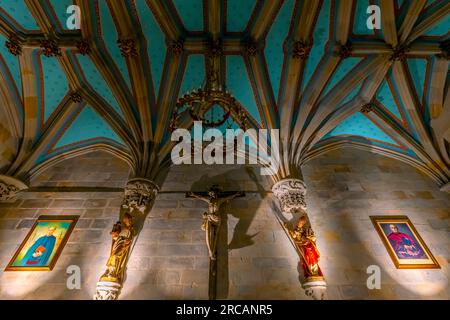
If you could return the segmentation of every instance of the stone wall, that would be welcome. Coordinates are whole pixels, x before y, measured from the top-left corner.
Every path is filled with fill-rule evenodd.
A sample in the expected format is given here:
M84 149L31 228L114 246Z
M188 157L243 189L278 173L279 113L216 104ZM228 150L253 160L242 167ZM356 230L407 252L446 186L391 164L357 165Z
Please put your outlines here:
M65 160L45 171L38 176L32 178L30 182L30 187L97 187L120 188L124 187L128 179L130 171L126 163L106 152L101 151L97 151L81 156Z
M307 199L311 221L318 238L317 243L322 255L321 265L328 284L328 297L334 299L359 299L374 298L391 299L432 298L449 299L448 278L450 196L440 191L433 181L405 164L366 152L345 149L322 156L310 162L303 168L308 190ZM218 297L233 299L305 299L298 280L297 255L276 217L277 207L270 192L271 184L255 167L223 166L177 166L172 168L136 242L128 267L127 277L121 299L206 299L208 295L208 260L203 233L200 229L201 217L207 206L200 201L184 198L185 191L200 191L217 182L227 190L245 190L246 197L233 200L222 209L222 217L228 228L222 228L220 236ZM80 214L80 219L53 272L0 272L0 299L90 299L94 293L96 280L102 274L110 247L110 229L118 216L122 192L40 192L36 189L22 194L18 201L0 204L0 269L4 269L37 216L44 214ZM369 215L408 215L442 267L438 270L398 270L394 266L369 219ZM111 171L116 173L115 187L124 187L129 169L122 163L105 154L80 158L67 160L34 180L36 186L67 186L100 187L111 186ZM70 265L79 265L82 273L82 290L67 290L66 285L66 268ZM366 268L374 263L382 268L382 290L368 290ZM96 172L105 173L103 177L87 178Z

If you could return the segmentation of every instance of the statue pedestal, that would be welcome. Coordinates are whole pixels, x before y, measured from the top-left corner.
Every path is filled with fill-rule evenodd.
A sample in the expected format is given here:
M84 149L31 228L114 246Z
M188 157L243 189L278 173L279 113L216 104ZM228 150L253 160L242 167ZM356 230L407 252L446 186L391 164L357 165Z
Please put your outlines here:
M122 286L121 284L115 282L111 282L101 281L97 283L97 287L96 292L93 298L95 300L117 300Z
M322 280L318 280L316 281L309 281L302 284L303 289L305 290L305 294L315 300L324 300L326 291L326 282Z

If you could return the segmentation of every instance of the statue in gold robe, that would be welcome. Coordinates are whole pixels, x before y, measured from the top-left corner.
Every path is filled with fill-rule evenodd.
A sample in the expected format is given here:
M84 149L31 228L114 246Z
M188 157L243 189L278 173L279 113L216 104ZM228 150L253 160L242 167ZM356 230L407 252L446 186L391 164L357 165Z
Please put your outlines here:
M106 265L107 269L100 279L100 281L106 281L122 283L125 267L125 266L133 239L133 220L131 215L127 212L123 216L122 220L115 223L111 232L112 239L112 243L110 255Z

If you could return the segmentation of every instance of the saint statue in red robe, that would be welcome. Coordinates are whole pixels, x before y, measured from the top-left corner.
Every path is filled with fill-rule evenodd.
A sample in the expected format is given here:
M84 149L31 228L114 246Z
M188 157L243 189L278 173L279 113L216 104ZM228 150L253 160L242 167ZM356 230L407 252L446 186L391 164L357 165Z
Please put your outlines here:
M322 272L319 266L320 254L317 248L315 243L316 239L315 235L312 229L309 225L306 225L307 220L306 216L301 216L294 231L290 231L290 233L301 254L302 266L304 273L306 279L311 278L322 278L323 276Z

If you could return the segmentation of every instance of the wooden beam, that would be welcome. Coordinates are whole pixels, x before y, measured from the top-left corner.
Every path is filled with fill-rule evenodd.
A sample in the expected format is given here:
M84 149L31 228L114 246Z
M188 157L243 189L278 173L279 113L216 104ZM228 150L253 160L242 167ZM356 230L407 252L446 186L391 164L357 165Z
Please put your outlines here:
M162 30L168 39L177 40L183 35L182 27L177 23L173 16L173 14L167 7L167 0L146 0L148 5L156 18Z
M109 6L117 24L119 39L131 39L135 40L136 46L136 56L129 56L125 57L127 63L129 75L131 79L134 94L139 114L139 123L142 130L142 137L145 146L152 138L152 122L151 109L156 113L155 106L156 102L152 79L151 70L146 53L146 41L142 36L142 30L136 30L137 27L126 3L122 1L118 1L108 0Z
M248 74L257 98L257 102L260 110L262 110L261 118L263 119L264 127L267 128L277 128L276 104L271 85L264 55L260 51L258 53L252 56L247 55L244 57L246 61L247 69Z
M354 0L348 0L344 1L338 1L338 7L336 20L335 31L336 42L337 42L343 45L347 43L348 37L352 26L349 24L352 20L352 13L353 13L352 9L354 5Z
M419 143L405 130L403 126L398 123L389 115L383 110L374 105L374 110L368 115L372 118L387 132L396 139L415 153L421 161L427 165L430 169L434 171L437 176L440 176L443 181L447 179L446 175L443 171L441 167L435 163L435 162Z
M306 46L312 45L310 40L313 38L311 34L314 28L314 22L320 10L320 1L309 0L303 2L303 6L297 10L297 16L293 18L292 25L293 23L292 32L288 36L288 41L290 48L285 51L282 75L280 81L279 106L280 120L281 157L280 157L282 164L280 169L283 176L289 176L290 159L289 158L292 152L291 147L289 144L291 136L291 128L294 111L299 98L301 85L303 78L303 71L308 57L300 57L294 56L293 47L296 43L302 43Z
M20 43L23 48L40 48L41 42L47 39L48 35L44 33L24 33L16 29L6 20L0 15L0 33L4 35L7 39L12 35L14 35ZM55 38L60 48L71 49L75 49L77 42L82 41L81 32L75 30L74 32L62 34L56 34Z
M21 55L19 56L20 70L22 80L23 96L24 123L23 128L22 142L17 155L14 161L8 170L7 175L14 176L15 172L25 158L36 139L39 127L39 115L38 94L38 90L37 86L38 78L35 70L33 58L33 49L23 49Z
M255 19L253 24L250 28L250 37L256 41L263 39L269 31L281 7L284 3L284 0L274 1L267 0L262 2L262 4L257 14L257 18Z
M221 27L222 25L221 20L222 22L221 1L219 0L206 0L207 18L207 29L210 34L211 34L213 40L218 40L220 36L222 33Z
M32 0L25 0L25 2L36 21L39 27L45 34L50 35L55 34L55 29L52 24L50 19L48 19L47 14L44 7L45 4L42 3L38 1Z
M448 73L449 61L443 58L435 58L433 62L433 67L431 75L430 86L428 96L428 103L430 119L434 119L440 116L443 110L444 97L445 89L445 85Z
M11 135L17 139L19 139L22 137L23 129L23 122L20 116L19 110L23 110L22 102L22 98L17 90L11 90L11 87L7 84L11 83L15 83L14 79L6 73L0 72L0 108L4 110L4 114L2 118L1 122L3 122L2 126L9 128ZM19 83L15 86L19 86L22 84Z
M331 89L323 99L321 99L315 112L314 115L306 128L302 137L299 150L302 150L308 140L315 137L315 132L321 125L336 109L340 102L356 88L360 83L364 81L371 71L376 70L385 62L385 58L381 56L374 58L368 58L359 63L359 65L355 67L354 71L350 72L336 85Z
M401 61L396 61L393 65L392 74L398 89L399 94L405 108L414 127L417 132L419 141L426 151L435 162L439 164L443 164L440 156L434 146L429 133L425 126L424 120L422 114L419 104L416 100L414 94L412 94L413 90L412 84L408 80L406 67ZM441 169L450 174L450 169L442 165Z
M114 131L125 143L130 149L132 155L137 158L139 152L139 148L131 130L123 119L91 86L78 76L78 71L72 60L67 56L62 56L59 60L64 71L69 81L69 85L73 91L78 92L87 103L91 106L101 115Z
M427 2L427 0L416 0L410 2L405 16L398 32L399 36L399 41L400 43L404 43L409 35L418 18L420 13Z
M157 124L154 135L154 139L155 143L159 144L163 142L164 136L167 132L174 107L177 100L182 80L186 65L187 57L186 53L178 54L168 51L166 56L166 60L164 65L164 69L162 73L162 80L160 86L157 103L158 109L159 110Z
M331 54L327 56L320 67L320 72L317 73L306 86L301 97L299 109L291 135L292 143L295 147L301 139L301 135L308 118L312 115L312 111L318 100L326 84L335 70L341 59L337 56Z
M52 119L52 123L48 125L38 140L33 146L22 163L21 162L20 168L17 174L19 176L25 176L34 165L39 156L44 152L49 149L54 141L55 136L57 136L61 131L67 123L69 119L79 112L85 105L85 103L75 103L71 101L69 97L65 97L65 100L60 108L57 112L56 116Z
M380 0L379 3L381 11L381 24L385 42L393 46L394 47L398 45L397 31L395 17L395 13L394 0Z
M407 38L406 43L410 43L417 39L417 38L421 36L428 30L438 23L448 15L450 11L450 1L442 1L437 4L438 7L434 10L426 17L420 20L420 22L415 25L414 30L412 30L410 34Z
M106 48L98 43L95 39L99 37L94 32L94 24L98 22L91 19L96 16L94 12L91 12L90 0L77 0L77 4L79 5L84 17L81 30L84 39L89 39L90 52L89 56L99 72L102 76L111 90L124 116L127 125L133 134L135 140L138 141L142 140L142 131L134 112L137 108L135 101L120 71L110 56L105 52L107 52Z
M392 62L385 57L383 62L381 62L379 66L373 74L371 74L365 82L360 92L357 96L329 115L326 121L324 121L317 126L317 130L310 136L310 140L306 144L305 149L309 150L329 132L340 123L355 113L360 111L362 106L368 103L372 100L390 68ZM300 155L298 160L301 160Z

